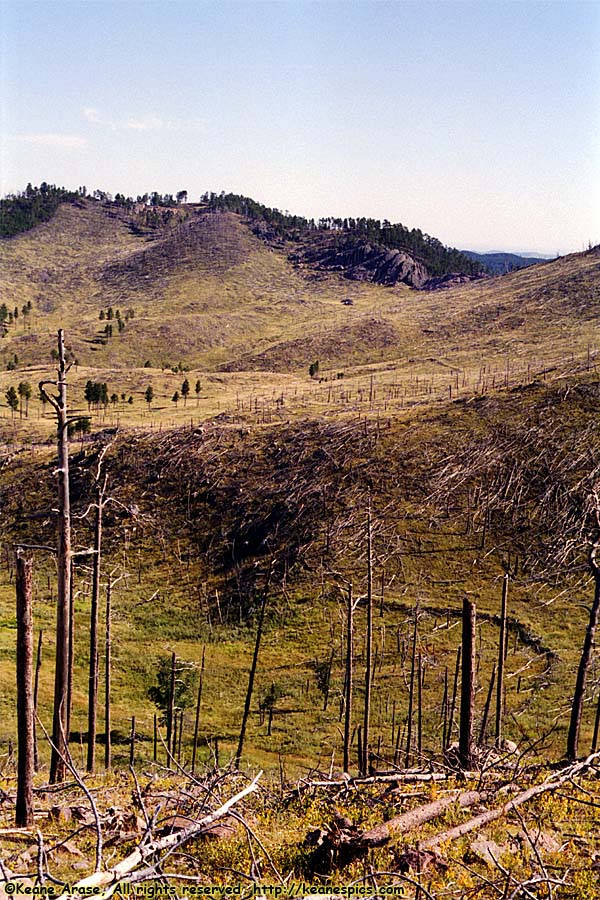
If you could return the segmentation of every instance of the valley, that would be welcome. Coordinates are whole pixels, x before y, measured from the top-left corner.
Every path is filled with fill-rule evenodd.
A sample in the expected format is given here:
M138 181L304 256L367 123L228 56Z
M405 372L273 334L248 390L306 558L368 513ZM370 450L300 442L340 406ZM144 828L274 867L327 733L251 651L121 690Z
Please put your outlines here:
M565 758L573 691L595 585L588 554L596 541L600 468L600 248L436 290L361 280L311 264L294 238L261 234L254 221L229 210L184 203L151 228L130 210L86 199L60 205L52 220L0 242L2 298L14 315L0 342L0 622L0 754L9 760L15 728L14 543L50 548L56 543L56 419L37 391L38 382L56 378L57 330L64 329L68 360L68 406L75 423L70 452L74 547L82 552L94 544L92 505L100 458L106 487L100 623L103 642L107 588L112 602L112 736L114 769L129 775L131 716L135 716L135 767L172 778L165 746L155 740L155 721L165 738L164 710L148 694L175 653L184 690L178 710L177 766L188 768L197 744L198 765L227 767L237 753L257 630L263 631L240 768L288 784L340 776L344 749L348 590L354 594L353 707L350 748L350 775L415 769L455 776L457 768L447 748L458 740L460 679L457 662L465 598L477 605L475 723L478 767L534 767ZM75 557L71 752L79 768L85 767L92 569L89 556ZM52 720L55 557L39 548L34 555L35 632L45 632L38 705L42 722ZM305 824L331 815L331 803L314 792L293 809L283 845L266 802L252 813L267 831L281 870L298 871ZM569 844L582 873L598 848L592 817L572 822L574 799L536 807L539 822ZM577 753L584 757L597 746L600 674L597 653L590 663ZM503 584L509 592L502 752L495 755L494 707ZM378 800L359 794L338 799L343 812L375 824ZM367 665L371 673L369 758L361 759ZM27 381L32 395L10 410L6 392ZM107 386L103 401L85 401L89 383ZM196 701L204 658L198 740L194 740ZM107 737L99 707L98 759ZM104 649L100 650L100 687L105 686Z

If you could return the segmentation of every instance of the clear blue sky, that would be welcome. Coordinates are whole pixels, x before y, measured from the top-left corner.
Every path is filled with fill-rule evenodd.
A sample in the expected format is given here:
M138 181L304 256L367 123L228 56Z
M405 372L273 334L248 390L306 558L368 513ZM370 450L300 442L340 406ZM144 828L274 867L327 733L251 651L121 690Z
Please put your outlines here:
M267 204L307 215L366 215L417 226L453 246L477 249L507 249L569 252L600 241L600 2L422 2L185 2L178 0L70 0L0 0L2 60L0 74L2 194L44 181L131 194L188 190L192 200L208 189L241 192Z

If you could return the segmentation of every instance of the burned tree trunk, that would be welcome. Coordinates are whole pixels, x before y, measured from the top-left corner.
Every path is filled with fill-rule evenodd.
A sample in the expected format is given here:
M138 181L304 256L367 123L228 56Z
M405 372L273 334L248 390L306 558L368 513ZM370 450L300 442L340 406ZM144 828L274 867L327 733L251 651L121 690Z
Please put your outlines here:
M414 698L415 674L415 670L417 650L418 622L418 607L415 612L413 635L413 643L411 661L411 668L409 694L409 703L407 721L407 735L405 759L405 766L409 767L412 748L412 729Z
M109 576L106 591L105 635L105 767L108 771L111 767L111 614L111 600L112 584L110 574Z
M18 772L15 825L28 827L34 822L33 792L34 754L34 706L32 688L33 644L32 589L32 560L25 560L18 552L16 562L17 573L16 580L17 631L16 664L17 686L18 754Z
M567 742L567 758L572 761L577 758L579 738L588 671L590 667L596 632L600 615L600 566L597 561L597 553L600 546L600 537L593 545L590 555L590 563L594 579L594 596L591 608L578 669ZM600 519L600 512L597 517Z
M245 739L245 735L250 709L254 682L258 661L260 645L262 634L268 594L268 584L264 591L260 612L252 663L249 678L244 711L242 721L238 746L234 762L235 766L239 768L241 758Z
M367 522L367 614L366 647L365 692L362 761L361 774L366 775L369 762L370 742L370 714L372 679L372 620L373 590L372 553L372 537L371 504L369 499Z
M462 669L459 756L461 766L466 769L471 768L473 759L472 744L474 713L475 679L475 644L476 610L475 603L465 597L463 601L462 640Z
M504 670L506 654L507 632L507 609L508 587L508 574L505 574L503 580L501 614L498 659L496 701L495 738L496 747L500 748L502 741L502 726L504 707Z
M343 771L349 773L350 763L351 728L352 706L352 696L353 656L353 607L352 584L348 587L347 610L347 638L346 661L345 696L345 709L343 758Z
M452 741L452 732L453 728L459 677L461 657L462 653L462 648L460 645L457 649L453 686L448 725L446 736L446 747L449 747Z
M67 742L69 643L69 612L71 569L71 539L68 440L67 387L66 377L68 372L65 358L64 331L58 330L58 377L56 382L41 382L39 386L41 393L53 407L57 415L58 481L58 535L57 558L58 578L55 679L50 782L55 783L65 779L65 747ZM55 397L45 391L45 384L52 384L59 390Z
M67 741L69 738L71 727L72 700L73 694L74 668L75 619L74 618L74 565L71 561L69 599L69 622L68 645L68 664L67 687L67 702L66 729Z
M195 719L195 723L192 754L191 769L193 775L195 771L195 767L197 748L201 704L203 687L205 663L205 646L203 646L202 658L197 700Z
M38 771L39 767L39 763L37 739L35 716L37 715L39 687L39 678L42 662L43 630L40 630L38 642L35 672L34 691L33 699L34 707L33 729L34 751L34 770Z
M169 765L174 758L175 753L176 731L175 706L176 667L176 654L172 653L169 698L169 704L167 714L167 751L168 755L167 764Z

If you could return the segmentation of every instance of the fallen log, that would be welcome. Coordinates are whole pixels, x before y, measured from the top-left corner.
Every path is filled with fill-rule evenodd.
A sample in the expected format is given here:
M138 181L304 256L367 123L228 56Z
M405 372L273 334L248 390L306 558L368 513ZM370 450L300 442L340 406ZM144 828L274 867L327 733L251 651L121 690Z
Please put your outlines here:
M447 780L451 775L439 772L404 772L400 772L381 775L325 780L309 780L299 781L292 793L298 794L305 790L309 790L313 788L338 788L378 784L401 783L401 784L442 782ZM465 777L475 777L475 773L465 772Z
M456 804L466 809L485 798L480 791L464 791L454 790L446 796L422 805L401 814L367 831L361 832L348 820L338 814L334 815L334 822L330 827L310 832L304 844L314 847L310 863L313 873L326 874L337 868L343 868L364 855L371 849L383 846L396 834L408 832L441 815L447 809Z
M419 849L433 849L446 842L454 840L474 830L479 829L491 822L501 818L533 798L543 793L557 789L563 784L584 771L596 760L600 759L600 752L590 755L584 760L567 767L557 776L550 776L543 782L531 787L512 798L501 806L483 813L461 824L418 843Z
M465 809L485 799L485 795L478 791L473 790L463 792L453 791L447 796L407 811L369 830L358 835L350 841L350 845L358 850L366 850L384 845L395 833L406 833L439 816L447 809L456 803Z
M262 770L251 783L216 810L210 813L199 820L191 822L187 827L164 836L141 844L127 857L106 871L97 871L76 883L75 888L94 887L108 885L110 889L96 897L108 898L118 883L130 880L136 880L134 870L143 862L166 850L179 846L204 832L219 819L224 817L234 805L257 788L258 782L262 774Z

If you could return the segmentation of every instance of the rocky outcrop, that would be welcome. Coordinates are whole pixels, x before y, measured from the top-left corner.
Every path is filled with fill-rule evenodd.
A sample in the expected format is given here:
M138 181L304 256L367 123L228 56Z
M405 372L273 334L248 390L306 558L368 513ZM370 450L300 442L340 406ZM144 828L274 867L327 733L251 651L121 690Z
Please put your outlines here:
M398 249L391 249L367 242L333 240L326 242L317 242L290 255L290 259L297 264L323 271L336 272L351 280L368 281L386 285L401 283L420 289L428 282L429 274L425 266L405 251Z

